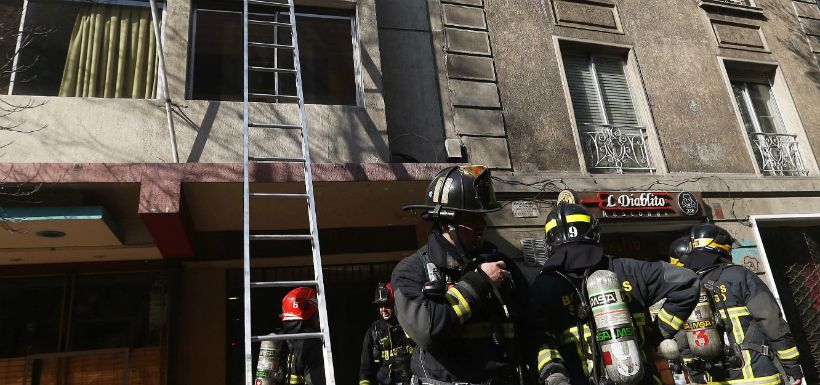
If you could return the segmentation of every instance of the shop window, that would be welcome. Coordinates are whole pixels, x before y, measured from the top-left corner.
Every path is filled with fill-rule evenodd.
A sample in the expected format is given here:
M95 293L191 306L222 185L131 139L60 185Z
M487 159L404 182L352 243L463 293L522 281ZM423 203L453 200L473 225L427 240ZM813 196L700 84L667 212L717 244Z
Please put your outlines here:
M160 273L127 273L129 274L76 275L30 278L0 278L0 356L0 383L19 384L48 384L58 380L77 385L94 385L104 383L121 383L122 378L128 378L127 384L160 384L162 379L161 355L165 325L166 294L164 281Z
M587 167L592 173L644 173L653 171L647 146L646 130L640 123L636 112L631 89L625 73L626 62L622 55L612 54L598 54L582 48L562 48L562 58L576 124L578 128Z
M0 280L0 310L0 359L39 353L50 353L58 351L61 325L61 313L66 282L65 277L48 277L46 278L14 279L6 279Z
M296 16L305 103L331 105L356 105L358 98L354 55L355 19L350 12L315 8L298 8ZM189 89L189 97L192 99L242 101L243 74L241 2L212 2L200 1L194 2ZM249 93L284 96L284 98L252 96L251 101L271 101L292 102L296 94L294 74L250 71L249 76ZM253 66L294 69L293 51L289 49L261 47L248 47L249 65ZM289 28L251 24L249 28L249 41L254 42L291 45L291 36ZM268 6L250 9L250 17L256 20L283 22L289 23L289 12L272 12Z
M803 164L798 147L797 135L789 134L783 119L771 85L770 73L766 71L758 71L734 67L727 68L735 104L746 132L749 138L755 158L762 173L768 176L787 176L806 175L806 170Z
M115 0L100 2L93 0L71 1L28 0L26 10L21 20L23 33L16 37L16 49L19 53L9 64L13 71L9 84L10 94L79 97L152 99L157 97L159 63L156 50L156 40L148 0Z

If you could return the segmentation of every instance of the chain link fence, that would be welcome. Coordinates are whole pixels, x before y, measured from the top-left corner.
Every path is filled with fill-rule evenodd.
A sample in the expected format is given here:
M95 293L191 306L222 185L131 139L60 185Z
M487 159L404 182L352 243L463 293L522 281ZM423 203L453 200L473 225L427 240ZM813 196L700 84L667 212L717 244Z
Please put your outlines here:
M820 371L820 263L815 263L803 264L797 263L786 266L786 275L803 328L806 341L811 351L812 360L815 370ZM803 354L810 352L800 352Z

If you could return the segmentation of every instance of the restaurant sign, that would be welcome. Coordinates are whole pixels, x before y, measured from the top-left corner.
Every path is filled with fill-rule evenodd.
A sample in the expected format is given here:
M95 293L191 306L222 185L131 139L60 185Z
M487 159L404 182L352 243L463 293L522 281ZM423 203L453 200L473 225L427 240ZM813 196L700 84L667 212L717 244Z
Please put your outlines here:
M662 217L689 217L703 215L702 210L703 205L700 193L682 192L595 192L589 193L579 192L580 203L590 209L593 215L599 218L634 218L649 217L653 218Z

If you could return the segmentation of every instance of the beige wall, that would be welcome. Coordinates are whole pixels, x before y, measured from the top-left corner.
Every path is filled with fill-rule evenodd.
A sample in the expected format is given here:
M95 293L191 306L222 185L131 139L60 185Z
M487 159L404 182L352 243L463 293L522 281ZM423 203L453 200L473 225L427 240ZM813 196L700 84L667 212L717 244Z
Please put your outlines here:
M21 123L20 130L40 130L33 133L0 132L0 143L12 142L3 157L3 162L168 162L172 160L165 111L161 100L129 100L119 99L4 96L2 100L17 104L25 104L32 101L40 106L0 119L0 125L8 126ZM356 9L360 55L363 98L361 106L331 106L309 105L307 109L312 157L317 162L384 162L388 160L387 132L382 91L381 68L374 0L325 0L311 5L329 5ZM177 106L174 113L180 162L240 162L242 154L242 103L185 100L189 54L190 2L185 0L169 0L164 35L169 87L172 100ZM258 155L298 155L298 137L277 132L254 135L251 142L260 144ZM252 116L259 118L269 117L298 122L297 109L292 105L252 104Z

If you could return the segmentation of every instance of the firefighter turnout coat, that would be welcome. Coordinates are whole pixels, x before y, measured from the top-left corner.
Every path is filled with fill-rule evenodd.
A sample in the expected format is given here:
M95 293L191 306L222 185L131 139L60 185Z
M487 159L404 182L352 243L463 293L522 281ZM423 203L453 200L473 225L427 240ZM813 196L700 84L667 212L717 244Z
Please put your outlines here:
M514 376L516 366L520 364L523 352L518 344L522 314L528 302L528 284L520 271L510 259L496 252L490 243L486 243L476 260L468 260L459 254L455 247L438 234L430 234L428 244L400 262L393 271L392 281L395 297L395 311L405 331L417 345L413 353L411 363L413 373L416 377L448 382L482 383L491 378L509 379ZM489 279L476 269L481 262L504 261L511 275L498 291L505 306L500 303ZM436 265L447 277L448 283L443 295L424 294L423 288L429 280L426 268L428 261Z
M698 276L691 271L663 262L651 262L629 259L617 259L604 255L603 265L615 273L621 282L623 291L639 335L638 343L644 358L644 376L640 384L652 385L661 384L651 355L660 341L659 337L670 338L680 329L698 301ZM589 385L588 379L593 367L591 344L596 342L588 326L594 323L590 314L586 323L579 318L579 308L581 304L578 293L584 293L582 278L562 277L553 270L544 269L535 279L531 290L535 301L549 317L545 319L548 334L552 334L555 339L539 348L537 366L541 380L556 372L568 373L573 385ZM666 300L657 316L657 323L661 336L651 324L648 307L665 298Z
M362 348L359 381L359 385L393 384L397 381L396 374L391 374L391 365L400 365L399 361L403 359L409 360L414 345L398 323L385 321L384 319L379 319L372 323L365 334Z
M718 385L778 385L783 381L773 359L779 360L788 376L801 379L803 375L798 362L799 354L788 325L782 316L780 309L771 292L764 282L753 272L744 267L731 264L722 264L700 270L701 282L709 291L715 307L714 312L720 317L729 345L739 349L742 362L742 367L725 370L711 370L705 376L705 383ZM682 355L685 362L691 357L685 338L676 338L683 351ZM693 380L703 384L704 380L700 373L689 373Z
M310 339L306 340L296 340L287 342L288 355L287 355L285 383L291 385L325 385L325 377L322 344L321 340L315 339ZM315 328L306 324L310 321L299 321L301 322L286 323L281 332L287 334L316 332Z

